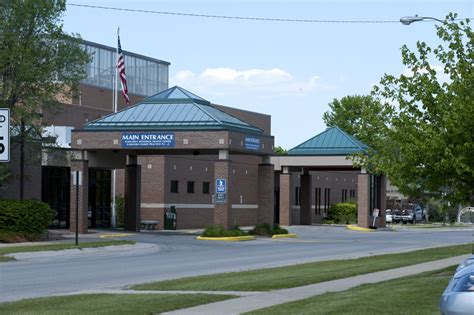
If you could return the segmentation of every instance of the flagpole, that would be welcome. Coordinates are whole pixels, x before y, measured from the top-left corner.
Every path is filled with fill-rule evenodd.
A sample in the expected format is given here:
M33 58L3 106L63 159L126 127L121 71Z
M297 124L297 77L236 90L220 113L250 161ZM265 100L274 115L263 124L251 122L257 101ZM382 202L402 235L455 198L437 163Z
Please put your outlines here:
M116 207L116 169L113 169L112 174L112 213L111 224L113 228L117 228ZM118 108L117 104L118 96L118 70L117 66L118 54L118 43L117 43L115 63L114 89L113 90L113 109L114 113L116 113ZM119 37L119 26L117 29L117 40Z

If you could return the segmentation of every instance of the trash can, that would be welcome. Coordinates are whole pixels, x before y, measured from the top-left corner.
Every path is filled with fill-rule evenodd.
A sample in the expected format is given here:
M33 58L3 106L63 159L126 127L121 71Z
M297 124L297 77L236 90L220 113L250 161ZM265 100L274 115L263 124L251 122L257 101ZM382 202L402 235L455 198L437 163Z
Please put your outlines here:
M176 208L175 206L171 206L169 210L168 208L165 212L164 216L164 229L167 230L176 230L177 222L177 217Z

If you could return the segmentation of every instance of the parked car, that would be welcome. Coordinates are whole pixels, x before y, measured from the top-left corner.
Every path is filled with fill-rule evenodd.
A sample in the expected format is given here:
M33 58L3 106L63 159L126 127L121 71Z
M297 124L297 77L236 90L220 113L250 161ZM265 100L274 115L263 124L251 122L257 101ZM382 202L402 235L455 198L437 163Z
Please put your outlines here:
M392 221L395 223L400 223L401 221L401 211L397 209L393 210L392 209L391 215L392 213Z
M386 223L392 223L393 221L393 217L391 211L391 209L386 209L385 214L386 212Z
M471 255L457 267L456 272L457 272L464 268L474 264L474 254Z
M470 315L474 314L474 264L465 267L456 272L443 293L441 297L439 306L440 312L444 315L449 315L453 314L460 315Z
M410 202L406 208L402 210L401 215L401 220L404 224L409 223L410 223L414 224L418 222L425 223L427 222L427 212L418 204L411 204Z

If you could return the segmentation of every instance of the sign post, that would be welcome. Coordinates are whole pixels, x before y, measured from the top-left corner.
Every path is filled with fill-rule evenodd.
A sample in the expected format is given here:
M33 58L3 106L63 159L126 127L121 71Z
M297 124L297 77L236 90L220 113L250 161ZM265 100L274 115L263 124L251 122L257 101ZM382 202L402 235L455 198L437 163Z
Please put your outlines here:
M6 108L1 108L0 111L0 162L10 162L10 109Z
M374 207L373 214L373 223L372 227L375 228L376 228L375 222L376 224L376 219L379 215L379 209L375 208Z

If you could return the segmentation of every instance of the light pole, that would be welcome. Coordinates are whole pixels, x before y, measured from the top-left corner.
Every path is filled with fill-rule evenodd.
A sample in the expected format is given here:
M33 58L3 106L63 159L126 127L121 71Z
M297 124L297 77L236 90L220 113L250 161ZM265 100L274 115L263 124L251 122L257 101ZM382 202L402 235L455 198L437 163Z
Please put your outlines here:
M404 25L409 25L414 22L417 22L427 20L433 20L444 24L444 21L441 20L436 18L430 17L423 17L416 15L414 16L405 16L400 18L400 22Z

